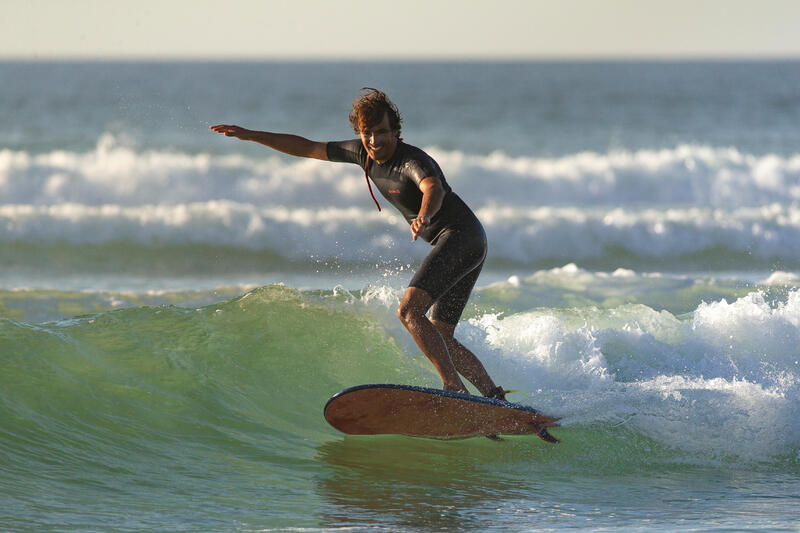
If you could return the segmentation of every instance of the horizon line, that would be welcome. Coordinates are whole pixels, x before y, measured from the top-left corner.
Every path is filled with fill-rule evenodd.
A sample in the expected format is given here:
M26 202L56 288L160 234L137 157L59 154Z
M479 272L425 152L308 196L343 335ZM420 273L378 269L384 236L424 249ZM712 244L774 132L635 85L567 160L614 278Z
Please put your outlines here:
M210 55L206 56L182 55L71 55L0 55L0 62L150 62L241 63L401 63L504 63L609 62L767 62L800 60L800 53L794 54L658 54L642 55L626 54L590 55L568 54L546 55L436 56L377 56L273 55Z

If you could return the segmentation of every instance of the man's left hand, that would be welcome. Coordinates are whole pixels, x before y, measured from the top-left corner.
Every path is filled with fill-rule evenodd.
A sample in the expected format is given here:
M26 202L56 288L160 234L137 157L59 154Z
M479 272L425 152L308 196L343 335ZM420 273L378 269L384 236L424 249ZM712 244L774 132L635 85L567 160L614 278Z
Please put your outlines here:
M422 215L424 216L419 216L412 222L411 227L411 231L413 240L415 241L421 232L424 226L427 226L429 223L429 217Z

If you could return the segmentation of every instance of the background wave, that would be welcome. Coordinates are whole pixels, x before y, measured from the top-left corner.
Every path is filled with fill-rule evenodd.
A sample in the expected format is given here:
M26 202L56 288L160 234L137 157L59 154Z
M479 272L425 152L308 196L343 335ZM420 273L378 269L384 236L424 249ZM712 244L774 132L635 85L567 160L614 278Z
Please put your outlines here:
M512 157L500 153L471 157L458 152L430 151L447 170L452 185L474 208L485 225L491 245L491 264L513 263L541 267L579 260L590 267L637 268L660 264L665 268L788 268L800 263L800 157L743 155L734 149L682 146L672 150L575 154L556 159ZM224 246L241 250L241 256L257 250L285 260L318 263L320 259L352 264L404 258L420 259L427 250L411 241L400 215L373 211L357 167L306 160L288 160L273 155L259 160L242 155L219 156L137 150L119 145L107 134L92 153L54 152L35 155L7 150L0 152L0 189L8 201L0 207L0 241L7 243L128 244L136 246Z
M32 205L76 204L89 206L112 205L190 204L218 200L295 208L370 208L364 197L363 175L356 166L284 157L264 148L259 157L236 153L234 144L228 155L135 148L107 132L100 137L94 150L84 152L59 150L42 153L5 149L0 152L0 190L9 204ZM732 147L720 148L683 144L670 149L613 150L605 153L582 152L556 157L511 156L499 151L483 155L423 146L440 164L456 190L475 205L542 206L625 206L662 205L731 208L775 203L790 204L800 200L800 155L749 154ZM213 135L201 129L198 134Z

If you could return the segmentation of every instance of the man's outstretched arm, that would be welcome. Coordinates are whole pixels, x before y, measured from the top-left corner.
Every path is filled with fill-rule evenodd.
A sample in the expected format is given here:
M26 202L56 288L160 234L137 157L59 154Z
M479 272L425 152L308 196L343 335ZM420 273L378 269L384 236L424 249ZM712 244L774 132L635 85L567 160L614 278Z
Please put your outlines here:
M217 133L243 140L254 141L276 150L293 156L313 158L328 161L326 142L316 142L296 135L249 130L235 125L214 125L209 128Z

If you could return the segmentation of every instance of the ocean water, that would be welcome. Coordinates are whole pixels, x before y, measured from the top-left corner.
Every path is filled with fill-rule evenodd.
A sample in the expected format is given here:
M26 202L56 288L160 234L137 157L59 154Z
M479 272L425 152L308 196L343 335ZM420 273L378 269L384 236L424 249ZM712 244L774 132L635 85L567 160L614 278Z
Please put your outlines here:
M512 63L86 63L0 63L0 516L1 531L513 531L608 530L667 531L796 530L800 513L800 68L800 62ZM224 122L327 140L352 138L347 119L351 99L362 85L384 88L404 114L404 138L435 156L454 189L473 207L487 230L490 248L486 268L455 334L480 357L498 384L520 391L509 398L562 418L557 447L530 437L437 441L396 436L346 437L328 426L321 414L327 398L345 387L372 382L440 386L437 375L395 317L396 304L428 245L413 241L399 214L375 210L357 166L296 159L214 134L207 126Z

